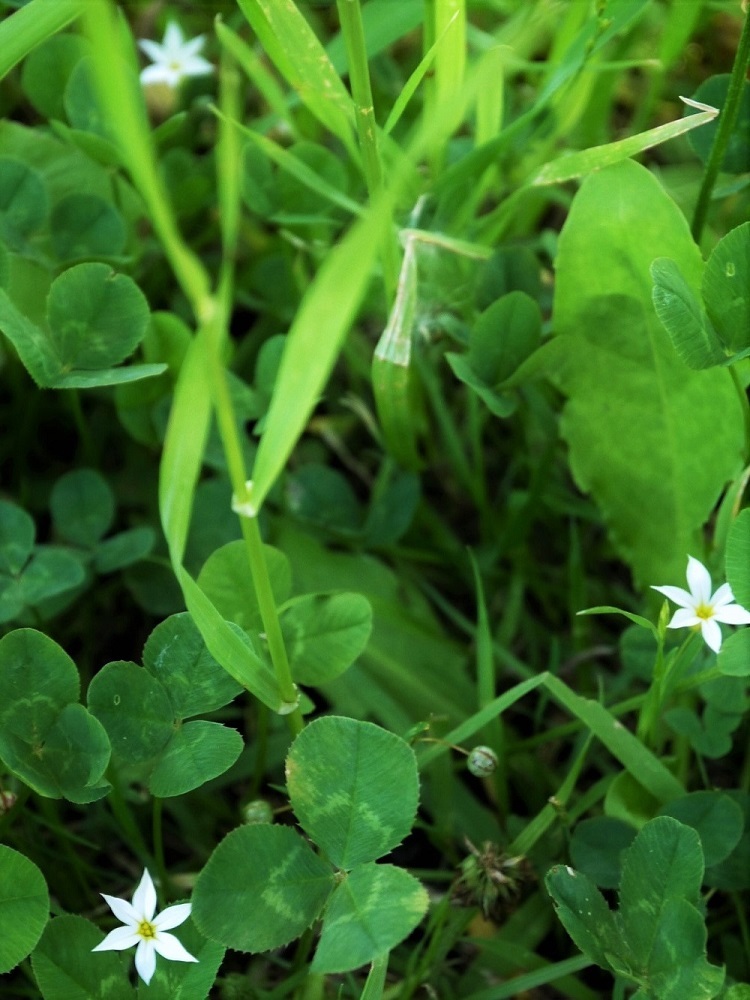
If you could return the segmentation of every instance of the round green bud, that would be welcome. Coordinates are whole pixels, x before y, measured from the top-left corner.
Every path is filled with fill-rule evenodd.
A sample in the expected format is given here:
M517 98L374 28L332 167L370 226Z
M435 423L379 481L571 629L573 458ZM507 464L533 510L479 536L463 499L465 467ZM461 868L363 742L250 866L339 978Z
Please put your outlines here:
M241 807L241 814L244 823L254 825L265 824L269 824L273 822L273 811L271 806L266 800L260 799L255 799L244 803Z
M470 773L477 777L487 777L495 771L498 765L498 758L495 752L489 747L480 745L473 748L469 753L467 761L467 767Z

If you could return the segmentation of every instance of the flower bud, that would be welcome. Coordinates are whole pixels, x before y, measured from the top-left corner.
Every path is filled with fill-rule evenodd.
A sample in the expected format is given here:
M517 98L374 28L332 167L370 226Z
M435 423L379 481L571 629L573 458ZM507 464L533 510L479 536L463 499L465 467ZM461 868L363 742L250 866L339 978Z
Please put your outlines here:
M473 748L469 753L467 763L467 768L472 775L483 778L491 775L496 769L498 765L498 759L496 753L489 747L480 745Z

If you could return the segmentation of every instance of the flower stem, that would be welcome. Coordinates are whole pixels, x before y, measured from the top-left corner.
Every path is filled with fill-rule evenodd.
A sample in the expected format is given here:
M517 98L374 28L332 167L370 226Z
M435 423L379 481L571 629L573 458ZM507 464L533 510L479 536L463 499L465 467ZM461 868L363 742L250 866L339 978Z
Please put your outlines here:
M726 98L718 121L718 125L698 196L692 224L692 234L696 244L700 242L714 185L724 159L728 143L734 129L739 111L742 92L750 59L750 15L746 15L738 48L735 57Z

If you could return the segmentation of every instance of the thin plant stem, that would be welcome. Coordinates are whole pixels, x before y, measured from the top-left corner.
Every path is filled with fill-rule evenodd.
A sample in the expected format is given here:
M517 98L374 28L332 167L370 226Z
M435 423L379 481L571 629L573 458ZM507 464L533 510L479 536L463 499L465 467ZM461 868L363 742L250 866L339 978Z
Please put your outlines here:
M282 700L288 704L297 702L297 690L293 681L264 553L257 517L241 517L241 523L243 536L249 557L252 576L270 655L279 684ZM290 727L293 732L299 732L304 724L298 708L288 715Z
M745 18L738 48L735 57L726 97L703 178L696 205L691 229L694 240L699 244L705 223L712 192L724 159L728 143L734 129L739 111L742 92L745 83L748 64L750 63L750 13Z
M357 133L362 154L364 174L371 203L383 191L383 174L377 132L368 61L359 0L337 0L339 19L347 52L351 90L355 105ZM389 301L393 298L398 280L398 268L392 223L388 228L384 237L381 251L386 291ZM391 211L389 203L383 210Z
M165 862L163 839L163 800L155 795L152 800L152 843L156 869L163 894L167 897L171 897L170 882Z

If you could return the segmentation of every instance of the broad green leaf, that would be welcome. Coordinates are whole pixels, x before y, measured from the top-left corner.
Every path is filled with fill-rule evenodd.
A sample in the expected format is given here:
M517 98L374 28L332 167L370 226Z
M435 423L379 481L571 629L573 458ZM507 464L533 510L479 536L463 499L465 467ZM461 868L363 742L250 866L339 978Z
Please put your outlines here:
M127 234L123 218L110 202L97 196L81 192L69 195L55 206L51 214L50 223L52 246L57 257L63 261L94 257L110 258L121 255L125 248Z
M728 858L706 871L703 883L713 888L731 892L738 892L750 889L750 793L738 790L729 790L726 794L742 809L744 824L744 830L740 840Z
M566 866L555 866L546 874L545 885L552 898L558 917L578 948L603 968L611 968L610 961L621 949L617 927L612 913L603 896L588 877Z
M742 416L730 374L722 369L693 372L678 358L650 303L651 281L648 268L655 257L669 254L691 287L699 285L702 262L682 214L665 194L662 186L645 168L628 161L593 174L582 184L560 237L553 325L566 348L559 371L559 383L567 398L561 428L570 448L570 464L578 485L596 499L615 545L642 584L683 575L685 553L694 550L699 533L726 483L737 469L743 444Z
M647 790L634 775L637 771L631 770L618 773L608 785L604 802L604 811L608 817L619 819L637 829L642 828L657 812L660 804L657 798Z
M399 844L410 831L414 821L418 802L418 776L414 752L402 739L373 724L340 717L322 717L309 724L295 739L286 761L287 786L293 809L303 829L337 868L350 869L359 864L377 859Z
M90 921L80 916L67 914L54 918L49 922L39 943L32 956L32 969L44 1000L131 1000L134 995L127 976L128 956L111 952L91 953L93 948L103 940L103 932Z
M22 854L5 845L0 845L0 925L4 929L0 938L0 975L9 972L34 949L49 918L49 897L44 877L36 865Z
M12 249L20 249L30 235L42 225L48 210L48 195L42 178L39 173L20 160L5 156L0 158L0 238Z
M93 469L79 469L65 474L55 482L50 498L50 507L56 531L67 541L83 547L90 547L96 544L111 527L115 513L115 501L113 493L106 480Z
M742 717L722 715L710 719L708 706L704 711L702 719L694 710L677 707L664 713L664 720L672 731L687 738L691 746L696 752L710 759L717 759L724 756L730 752L732 745L731 735L740 723Z
M37 546L30 561L23 571L19 581L21 594L25 603L29 605L36 605L51 597L73 589L85 580L85 571L81 558L75 553L59 547L51 546Z
M97 308L94 299L89 304L88 316L76 317L76 302L68 297L74 284L82 284L78 274L73 281L65 278L72 270L91 267L109 269L106 265L80 264L61 275L53 284L50 294L58 287L55 297L55 321L61 324L55 331L47 332L28 319L16 306L4 290L0 289L0 329L13 344L22 362L36 383L41 387L64 388L85 388L129 382L160 374L167 369L165 365L139 365L119 369L73 370L74 365L109 356L117 357L129 354L143 335L148 316L144 297L131 280L122 274L113 280L120 283L114 296L105 292L104 299L114 300L124 308L129 303L132 308L129 315L109 316L98 334L89 324L95 318L91 312ZM96 295L95 287L78 289L85 295ZM73 314L66 319L61 310L66 306L73 309ZM103 333L110 339L109 343L102 342L99 333Z
M287 505L290 511L301 520L323 527L337 535L350 536L359 534L363 521L363 511L349 480L337 470L319 463L307 463L287 475L285 484Z
M689 794L666 805L660 811L660 815L670 816L687 826L696 830L699 836L706 867L715 865L726 859L737 845L743 832L744 819L741 807L727 795L717 791L698 791Z
M750 1000L750 984L739 983L731 986L722 996L722 1000Z
M650 954L647 968L640 979L644 993L651 1000L710 1000L719 994L725 978L725 969L707 963L706 954L707 929L701 913L684 899L668 899L663 907Z
M725 563L727 581L730 585L736 602L746 608L750 608L750 508L745 508L738 514L730 528L727 541Z
M0 243L0 288L7 288L10 275L10 262L11 258L9 252L4 244Z
M378 721L392 731L405 732L416 718L428 718L431 712L443 714L454 724L471 714L476 698L476 692L462 667L466 654L450 638L414 588L371 554L333 551L295 525L288 517L279 527L278 542L292 562L294 579L300 593L324 591L331 588L362 593L373 608L373 632L368 646L357 665L326 685L326 697L332 700L336 713L357 717L365 700L371 706Z
M750 346L750 222L746 222L732 230L716 245L706 264L702 284L702 293L707 313L720 338L732 352L741 352Z
M263 627L251 571L249 556L245 542L240 540L227 544L214 551L202 568L197 583L225 620L233 622L246 631L257 631ZM268 545L264 545L264 555L276 604L282 604L288 597L291 590L291 572L288 561L282 552Z
M280 616L282 629L294 679L303 684L316 685L332 679L345 671L365 649L372 629L372 612L369 602L361 594L314 594L296 598L284 607Z
M745 80L743 84L738 116L728 142L721 168L725 172L741 174L747 172L747 166L750 161L750 84ZM692 96L694 100L722 109L725 103L729 87L730 73L711 76L704 80ZM689 139L691 145L704 164L708 161L718 126L718 119L703 128L691 133ZM701 113L697 109L687 106L685 110L685 118Z
M44 332L21 313L4 289L0 288L0 331L11 341L21 361L38 386L50 387L60 372L61 366Z
M670 900L681 899L693 906L698 906L704 869L704 861L698 832L667 815L652 820L643 827L624 856L622 877L619 893L622 927L634 963L644 970L648 969L651 954L665 907Z
M652 263L650 271L654 284L652 295L655 310L671 339L676 352L688 367L696 370L708 368L722 363L727 356L710 322L704 313L699 300L680 272L674 261L662 256Z
M620 881L623 851L630 846L637 832L636 828L621 820L607 816L598 816L576 823L570 842L570 857L575 868L593 881L600 888L615 889Z
M394 866L369 863L358 867L347 875L334 891L326 907L321 936L311 968L318 973L339 973L351 970L371 962L396 946L412 932L425 914L428 904L427 893L418 880L402 869Z
M90 711L97 717L106 730L115 756L128 763L143 762L157 755L167 746L175 731L175 716L166 690L148 671L131 662L115 661L104 666L93 678L88 688L88 703Z
M421 498L421 485L419 476L404 470L393 469L391 475L379 481L372 495L366 517L363 534L363 542L366 548L382 546L392 544L399 540L409 528L412 522Z
M35 524L30 515L22 508L10 501L0 500L0 572L15 575L20 573L30 557L33 548L35 536Z
M3 696L0 700L0 756L3 756L2 744L4 739L12 733L13 737L34 746L52 726L60 712L68 703L79 701L79 675L75 664L57 643L39 631L23 628L6 634L0 641L0 673L3 679Z
M109 739L102 724L80 704L72 703L65 706L45 736L39 766L52 780L57 791L56 797L62 796L75 803L84 804L98 800L109 792L110 786L103 776L109 763L111 751Z
M717 665L722 674L726 676L745 677L750 676L750 629L739 629L723 641L717 659Z
M470 330L468 359L473 369L486 384L495 386L504 381L513 374L520 365L539 345L541 337L541 313L536 302L522 291L512 291L489 306L478 318Z
M143 338L149 318L148 303L138 287L127 275L117 274L107 265L102 263L84 263L75 265L64 272L52 283L47 304L47 314L52 346L60 360L64 374L75 369L102 369L118 364L130 355Z
M237 731L214 722L200 720L186 723L178 728L167 745L161 750L158 760L148 779L148 786L152 795L162 798L177 796L191 791L228 770L236 761L243 749L243 741Z
M47 119L64 119L63 96L71 71L81 58L88 53L85 39L73 34L58 34L48 39L32 51L22 66L21 81L24 92L36 110Z
M227 704L244 689L224 671L209 651L196 625L188 613L181 613L168 618L153 630L146 642L143 653L144 666L149 673L159 680L168 695L176 717L183 719L196 715L215 711Z
M259 952L280 947L297 937L318 917L335 884L334 875L329 865L318 857L296 831L289 827L264 825L238 827L220 842L197 879L192 899L192 916L199 930L208 938L240 951Z
M445 356L456 377L474 391L494 415L502 419L506 418L514 413L517 407L516 399L511 395L498 392L482 380L471 365L466 355L447 351Z
M149 526L143 526L135 528L128 529L100 542L96 547L94 553L94 565L97 572L103 574L110 573L129 566L143 559L150 554L154 547L156 539L155 530Z

